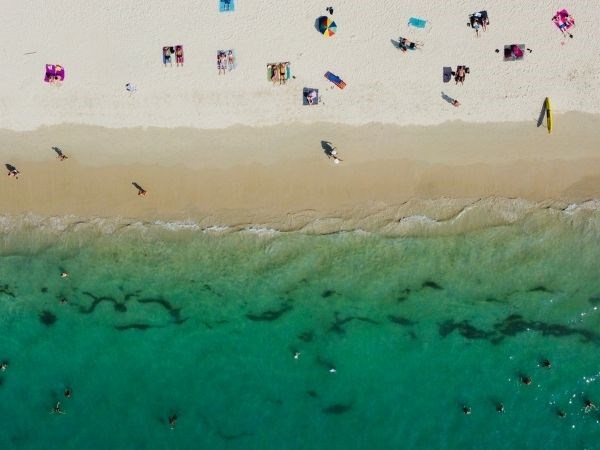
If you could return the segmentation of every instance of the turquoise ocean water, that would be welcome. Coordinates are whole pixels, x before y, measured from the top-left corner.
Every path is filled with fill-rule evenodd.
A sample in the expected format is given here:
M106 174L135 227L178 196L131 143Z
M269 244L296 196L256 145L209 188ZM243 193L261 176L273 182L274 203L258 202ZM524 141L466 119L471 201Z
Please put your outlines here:
M4 226L0 250L0 360L8 361L8 369L0 373L0 449L408 449L533 449L600 448L600 410L584 411L584 400L600 401L600 212L537 211L510 223L462 233L433 233L396 236L351 232L326 235L248 231L208 232L192 228L142 225L106 228L78 223L63 227ZM49 413L57 401L61 401L63 415ZM546 357L553 364L549 370L538 365ZM166 421L173 414L178 420L173 430ZM520 376L531 377L531 385L521 384ZM505 413L495 412L498 402L504 403ZM462 414L463 404L471 407L471 415ZM64 398L64 389L72 389L72 398Z

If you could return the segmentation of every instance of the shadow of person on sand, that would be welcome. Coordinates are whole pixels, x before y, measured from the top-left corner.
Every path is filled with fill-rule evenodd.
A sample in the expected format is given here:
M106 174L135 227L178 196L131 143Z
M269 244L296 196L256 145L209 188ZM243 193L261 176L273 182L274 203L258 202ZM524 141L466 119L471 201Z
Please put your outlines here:
M398 49L402 49L401 48L400 42L393 39L390 39L391 42L394 47Z
M454 99L446 94L442 91L441 94L442 99L451 104L453 104L455 100L456 99Z

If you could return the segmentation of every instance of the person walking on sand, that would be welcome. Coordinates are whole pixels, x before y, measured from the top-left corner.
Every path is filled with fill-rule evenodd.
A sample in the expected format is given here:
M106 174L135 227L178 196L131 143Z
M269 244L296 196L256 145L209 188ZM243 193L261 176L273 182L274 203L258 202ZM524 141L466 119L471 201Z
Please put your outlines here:
M63 161L69 157L65 155L60 148L56 147L52 147L52 149L56 152L57 156L57 158L61 161Z
M140 186L137 182L132 182L132 184L138 191L138 196L145 196L147 193L147 191Z
M16 167L10 164L5 164L5 166L8 172L7 174L10 178L10 176L14 176L17 180L20 174L20 173Z

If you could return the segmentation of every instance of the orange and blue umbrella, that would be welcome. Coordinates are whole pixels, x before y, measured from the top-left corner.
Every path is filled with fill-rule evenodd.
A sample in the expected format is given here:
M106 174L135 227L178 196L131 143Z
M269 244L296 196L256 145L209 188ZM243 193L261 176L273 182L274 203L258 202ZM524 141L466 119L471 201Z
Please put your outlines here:
M327 37L331 37L336 33L337 29L336 23L330 18L326 16L322 16L317 19L317 28L321 33Z

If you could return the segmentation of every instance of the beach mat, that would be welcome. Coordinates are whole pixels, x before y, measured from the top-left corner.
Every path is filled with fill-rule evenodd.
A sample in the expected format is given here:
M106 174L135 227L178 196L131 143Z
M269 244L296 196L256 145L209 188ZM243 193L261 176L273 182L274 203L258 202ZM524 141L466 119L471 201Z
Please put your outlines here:
M443 83L449 83L452 78L452 68L450 67L443 67Z
M307 87L303 88L303 105L310 105L307 98L308 94L312 91L315 91L317 96L316 97L313 103L313 106L318 105L320 97L319 96L319 90L314 88L305 88Z
M410 17L408 23L409 26L413 26L417 28L425 28L427 24L427 20L413 17Z
M512 61L523 60L525 53L525 44L512 44L504 46L504 61Z
M343 89L346 87L346 83L340 78L336 75L328 71L324 74L324 75L326 79L335 84L338 88Z
M219 11L222 12L231 12L235 11L235 0L219 0Z

